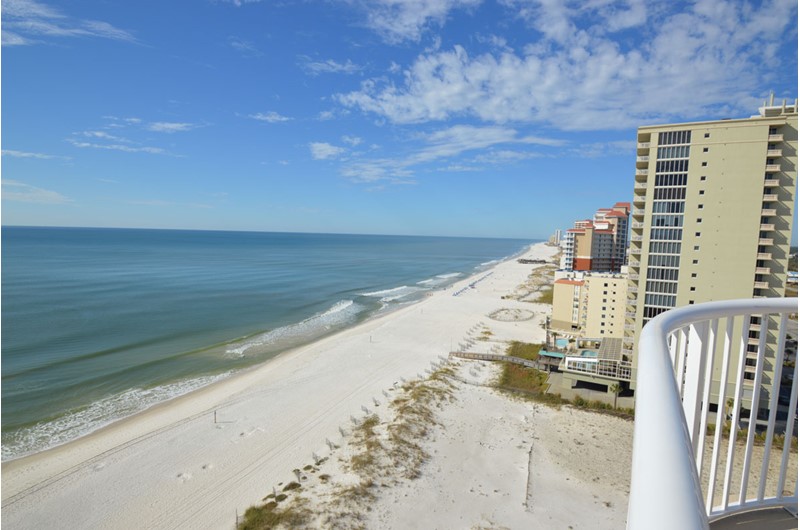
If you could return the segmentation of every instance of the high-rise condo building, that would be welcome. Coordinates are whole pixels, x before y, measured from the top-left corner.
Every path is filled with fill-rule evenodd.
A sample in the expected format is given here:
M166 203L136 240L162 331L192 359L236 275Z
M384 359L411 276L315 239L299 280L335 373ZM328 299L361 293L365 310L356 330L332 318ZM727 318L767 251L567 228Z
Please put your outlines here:
M619 272L621 267L625 264L628 232L628 221L630 209L630 203L617 203L611 208L605 208L597 211L593 219L576 221L572 229L567 230L562 241L562 247L561 270L574 271Z
M784 296L795 200L797 173L797 103L777 105L771 100L759 109L759 114L750 118L639 127L638 133L629 261L629 281L623 354L633 359L635 373L637 356L647 354L636 349L643 325L657 315L672 308L718 300ZM742 323L748 356L744 372L745 382L751 378L760 346L770 356L770 336L759 346L759 317L753 314L749 324ZM713 374L718 380L720 371L717 365Z

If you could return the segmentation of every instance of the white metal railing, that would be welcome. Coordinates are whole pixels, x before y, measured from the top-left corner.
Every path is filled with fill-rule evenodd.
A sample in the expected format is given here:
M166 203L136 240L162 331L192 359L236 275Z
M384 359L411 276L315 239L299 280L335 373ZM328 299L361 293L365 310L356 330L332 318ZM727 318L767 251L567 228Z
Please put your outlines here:
M797 409L797 369L796 364L784 429L785 437L778 467L770 472L771 441L776 433L778 402L784 355L788 316L798 310L797 299L746 299L705 303L672 310L657 316L643 328L639 344L632 467L627 528L632 529L703 529L709 527L709 522L737 513L761 508L783 506L796 508L798 498L796 476L793 495L785 495L788 467ZM750 407L743 444L733 435L723 440L725 417L719 413L712 430L708 406L715 398L719 411L726 410L729 397L733 399L730 417L735 419L730 431L737 432L744 403ZM748 335L752 317L760 317L758 351L752 385L745 382ZM753 465L756 429L760 426L766 430L760 470ZM759 407L768 409L766 422L758 418ZM765 370L765 361L774 369L777 373ZM769 396L767 408L760 400ZM772 485L767 492L768 474Z

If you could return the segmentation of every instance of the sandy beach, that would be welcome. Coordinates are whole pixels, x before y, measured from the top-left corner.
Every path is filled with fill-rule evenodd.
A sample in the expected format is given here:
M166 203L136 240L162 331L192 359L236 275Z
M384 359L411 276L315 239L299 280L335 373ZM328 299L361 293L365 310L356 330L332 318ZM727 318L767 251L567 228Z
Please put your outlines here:
M390 401L402 391L403 381L422 380L470 338L475 348L500 349L507 340L540 341L544 338L542 323L549 306L533 303L529 277L538 265L520 264L514 258L436 293L420 302L283 355L263 365L193 393L155 407L61 447L2 465L2 517L7 528L233 528L237 516L298 476L293 470L327 459L328 465L336 466L335 452L345 450L354 427L372 414L387 415ZM432 457L418 479L395 484L375 499L365 523L368 527L408 528L497 527L621 527L625 518L631 423L570 409L558 411L508 398L487 387L454 381L450 401L437 415L440 428L425 442ZM459 362L451 365L463 380L487 381L496 368L483 363ZM550 258L557 249L538 243L521 256L530 259ZM615 448L620 461L596 462L602 444Z

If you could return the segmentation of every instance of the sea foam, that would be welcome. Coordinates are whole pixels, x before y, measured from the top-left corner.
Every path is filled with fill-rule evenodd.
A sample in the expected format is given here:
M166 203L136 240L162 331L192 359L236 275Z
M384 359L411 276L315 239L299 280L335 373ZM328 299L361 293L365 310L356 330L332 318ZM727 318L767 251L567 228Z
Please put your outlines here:
M118 420L145 410L154 405L182 395L230 376L231 371L219 375L201 377L158 386L149 389L133 388L94 402L87 407L71 411L51 421L41 422L3 435L2 446L2 461L12 459L54 447L90 433Z

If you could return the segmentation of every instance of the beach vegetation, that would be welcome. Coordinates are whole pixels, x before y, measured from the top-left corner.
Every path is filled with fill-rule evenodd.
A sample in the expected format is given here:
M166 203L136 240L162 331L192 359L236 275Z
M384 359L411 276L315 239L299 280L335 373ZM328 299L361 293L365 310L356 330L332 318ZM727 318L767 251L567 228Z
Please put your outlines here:
M553 291L554 293L553 286L549 285L542 288L539 292L539 296L537 302L552 305L553 303Z
M308 505L308 501L300 497L296 497L288 504L280 507L277 501L271 501L261 506L254 506L247 509L241 521L237 526L237 530L263 530L277 528L298 528L307 527L312 519L312 512Z
M539 357L539 353L543 345L539 344L535 344L516 341L512 341L509 345L506 351L507 355L528 360L536 361Z

